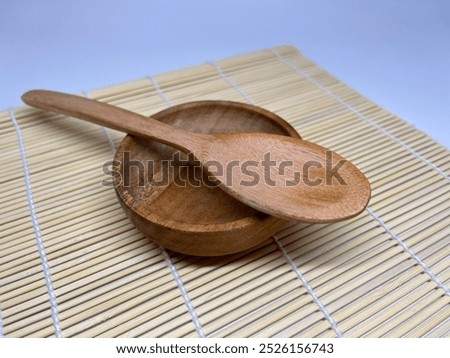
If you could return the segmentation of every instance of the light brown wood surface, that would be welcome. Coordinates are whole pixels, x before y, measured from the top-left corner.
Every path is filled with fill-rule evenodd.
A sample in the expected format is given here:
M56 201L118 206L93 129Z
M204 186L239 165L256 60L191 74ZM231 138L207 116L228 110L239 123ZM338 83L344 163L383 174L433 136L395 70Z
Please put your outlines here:
M286 220L322 223L339 221L353 217L362 212L367 205L370 197L370 184L363 174L352 164L328 149L313 143L287 137L259 133L205 134L191 133L126 110L85 98L51 91L35 90L22 95L24 102L35 107L69 115L145 138L170 145L194 156L208 171L208 177L220 184L220 188L243 203L261 211ZM328 176L327 168L340 167L340 181ZM245 163L250 163L255 180L249 182L249 173L241 168ZM272 167L261 164L268 159ZM328 157L326 153L332 153L332 158Z
M170 160L179 151L169 146L137 137L128 135L124 139L115 154L116 165L113 169L115 177L123 178L116 182L115 189L125 212L136 227L161 245L174 251L192 255L213 256L229 254L248 249L261 243L286 225L287 221L260 212L238 201L217 187L209 187L202 182L199 186L190 185L182 186L178 183L197 174L193 166L184 167L173 175L167 185L157 187L151 184L157 177L160 181L162 169L159 163L165 159ZM156 120L196 133L263 132L300 138L296 130L275 114L254 106L228 101L198 101L178 105L152 115ZM139 179L137 170L129 167L138 162L145 162L149 160L157 164L155 168L146 167L142 175L149 180L143 187L138 185ZM132 185L126 186L123 177L125 173L129 173ZM130 160L124 161L124 153L130 153Z

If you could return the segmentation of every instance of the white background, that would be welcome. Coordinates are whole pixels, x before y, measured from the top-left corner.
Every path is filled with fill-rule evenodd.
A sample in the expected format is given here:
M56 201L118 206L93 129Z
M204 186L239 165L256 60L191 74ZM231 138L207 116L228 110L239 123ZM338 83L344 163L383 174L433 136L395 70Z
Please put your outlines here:
M167 338L158 339L154 338L98 338L94 339L82 338L58 339L49 340L43 339L21 338L23 339L0 339L0 346L4 355L8 357L29 357L31 352L37 352L39 357L45 354L46 358L58 358L70 356L83 357L137 357L141 356L170 358L179 357L188 358L215 357L264 358L297 357L301 356L312 357L346 358L363 357L384 357L395 356L399 352L410 358L437 357L445 357L449 347L448 339L416 338L400 339L386 338L382 340L367 338L323 339L287 338L228 338L224 339L216 338L185 338L181 339ZM167 354L140 354L136 353L122 354L117 353L117 346L141 347L178 345L183 347L200 345L210 347L216 344L223 346L248 346L248 354ZM289 347L293 345L297 351L298 343L304 347L315 344L333 344L333 353L314 352L293 354L271 353L259 354L262 344L266 346L270 343L274 349L276 344Z
M205 0L201 1L73 0L69 1L45 0L0 0L0 109L21 105L20 96L24 91L35 88L43 88L71 92L88 90L244 53L283 44L292 44L308 57L364 95L426 132L444 145L450 148L450 0L400 0L392 1L370 0L325 0L221 1Z

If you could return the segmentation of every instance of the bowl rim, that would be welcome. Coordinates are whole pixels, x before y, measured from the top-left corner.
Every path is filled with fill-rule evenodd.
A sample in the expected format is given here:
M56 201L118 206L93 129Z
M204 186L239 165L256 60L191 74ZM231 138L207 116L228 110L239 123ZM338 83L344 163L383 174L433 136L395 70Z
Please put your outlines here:
M244 229L259 222L269 220L272 216L261 212L242 218L222 223L199 224L191 223L186 223L162 216L158 214L154 211L150 211L142 205L136 203L134 198L123 185L120 181L119 184L114 183L115 191L120 201L131 211L145 221L151 224L161 226L172 231L190 233L205 234L235 231ZM150 116L158 120L171 113L198 107L215 106L233 107L239 109L254 112L264 116L277 124L282 129L286 131L289 136L301 139L300 135L291 124L284 120L279 116L272 112L263 108L250 104L233 101L223 100L202 100L187 102L172 106ZM127 134L122 140L120 144L117 148L114 155L114 163L120 162L120 155L129 144L134 137ZM119 165L114 164L112 170L113 174L119 171Z

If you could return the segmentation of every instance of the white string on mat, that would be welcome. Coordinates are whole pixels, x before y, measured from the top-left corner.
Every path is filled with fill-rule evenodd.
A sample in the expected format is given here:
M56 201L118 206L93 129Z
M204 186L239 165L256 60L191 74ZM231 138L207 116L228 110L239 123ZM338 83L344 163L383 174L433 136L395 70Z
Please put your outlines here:
M330 90L317 81L313 78L307 73L283 57L274 49L270 49L271 52L275 54L280 61L284 63L290 67L296 72L308 80L330 96L334 99L339 103L362 119L387 136L399 144L408 151L422 161L430 166L445 178L449 181L450 177L446 172L440 168L419 153L410 146L383 127L368 117L340 98Z
M173 105L171 101L170 100L161 89L158 82L157 81L154 77L148 76L147 75L147 79L148 79L151 81L157 92L164 101L169 107L172 107Z
M201 338L205 338L206 336L204 332L201 324L191 301L188 294L183 282L176 269L169 255L164 248L160 246L161 252L177 284L186 305L190 314L195 327L198 334Z
M306 279L301 273L297 266L290 257L284 248L278 240L274 234L273 239L279 249L283 254L284 257L288 262L309 293L312 297L314 301L319 307L319 308L326 318L335 332L337 337L342 337L342 334L334 320L328 312L324 305L323 305ZM226 76L219 65L216 62L210 63L217 71L221 77L225 80L238 92L248 101L255 106L256 102L246 94L234 81Z
M62 335L55 292L53 287L49 264L44 245L39 222L35 207L32 191L31 181L23 139L21 130L14 114L13 109L9 109L9 114L15 128L21 156L27 197L28 201L30 214L35 234L36 242L40 257L50 302L52 319L56 337L61 338Z
M343 336L335 321L330 314L326 308L320 300L315 292L298 267L288 254L284 248L279 241L278 237L274 234L272 237L274 241L282 253L285 258L291 266L293 270L315 302L328 321L335 332L337 337L340 338Z
M252 105L256 105L256 103L251 97L247 95L243 89L239 86L230 78L225 75L222 70L220 66L215 62L209 62L211 63L207 63L214 67L221 77L226 81L243 97Z
M428 274L433 281L442 289L443 289L446 295L450 296L450 289L435 275L431 271L427 265L408 247L406 243L397 236L386 224L371 208L367 207L366 209L372 217L376 219L378 222L392 238L396 240L399 245L423 268L424 272Z
M183 299L190 315L198 335L202 338L206 337L199 319L195 309L190 299L184 284L176 268L172 262L170 256L167 252L163 247L159 245L159 247L167 265L169 268L174 278L181 293ZM157 92L169 107L171 107L172 103L168 97L164 94L155 78L148 76L146 77L151 81Z

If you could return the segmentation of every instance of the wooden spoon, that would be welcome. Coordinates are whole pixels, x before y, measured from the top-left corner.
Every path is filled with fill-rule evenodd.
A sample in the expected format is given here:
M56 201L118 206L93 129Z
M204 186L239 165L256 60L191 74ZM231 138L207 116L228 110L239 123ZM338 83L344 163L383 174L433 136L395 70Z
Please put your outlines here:
M191 155L200 162L220 188L243 203L261 211L283 219L321 223L338 221L356 216L367 206L370 196L370 185L366 177L352 164L337 154L314 143L289 137L262 133L206 134L191 133L155 120L108 104L77 96L45 90L34 90L24 94L22 98L25 103L41 109L79 118L133 135L150 139L169 145Z

